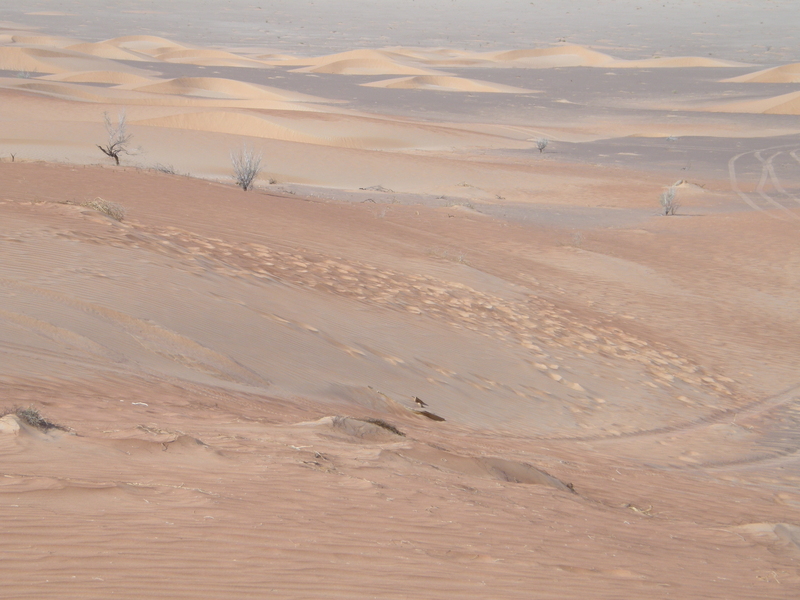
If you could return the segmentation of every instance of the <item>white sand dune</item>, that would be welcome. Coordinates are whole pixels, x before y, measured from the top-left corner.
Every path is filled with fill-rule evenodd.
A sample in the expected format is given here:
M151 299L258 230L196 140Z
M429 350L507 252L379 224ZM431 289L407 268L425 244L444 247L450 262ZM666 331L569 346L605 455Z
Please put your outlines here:
M390 89L408 89L457 92L498 93L526 94L535 92L531 90L504 85L464 78L436 75L421 75L409 77L397 78L362 84L367 87L378 87Z
M800 83L800 63L790 64L766 69L740 76L723 80L723 82L748 82L771 83Z

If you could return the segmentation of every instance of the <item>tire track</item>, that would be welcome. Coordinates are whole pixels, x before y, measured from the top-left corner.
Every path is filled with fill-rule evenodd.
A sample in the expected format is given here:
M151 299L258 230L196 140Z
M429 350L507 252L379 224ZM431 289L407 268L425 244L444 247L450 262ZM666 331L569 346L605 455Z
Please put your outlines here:
M753 401L739 408L732 408L722 409L704 417L690 421L650 429L613 434L599 434L591 436L535 436L531 438L540 441L578 441L585 442L640 437L685 431L718 423L727 417L749 416L772 409L795 400L795 396L800 390L800 384L795 384L773 395Z
M775 189L782 194L800 203L798 199L783 188L775 171L773 163L774 159L785 151L780 149L788 148L795 145L782 145L741 153L731 158L728 163L729 178L732 189L745 203L753 209L762 212L771 218L782 220L779 216L772 213L751 198L751 196L744 192L739 185L736 170L736 162L741 158L752 154L761 164L762 168L761 176L755 191L766 203L784 212L792 219L800 220L800 217L765 192L766 182L770 181ZM772 150L778 150L765 160L761 153ZM788 152L795 160L800 161L797 155L797 150L792 150Z

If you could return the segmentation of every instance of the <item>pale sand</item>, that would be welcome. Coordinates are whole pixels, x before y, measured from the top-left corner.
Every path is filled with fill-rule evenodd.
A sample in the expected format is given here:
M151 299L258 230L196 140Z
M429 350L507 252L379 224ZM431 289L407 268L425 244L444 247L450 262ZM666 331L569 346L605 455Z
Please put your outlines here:
M800 272L800 131L793 65L741 65L754 57L733 53L693 57L585 46L478 48L387 44L314 53L245 45L239 38L215 49L144 32L85 37L63 25L37 31L9 23L0 34L2 125L0 144L0 407L33 406L63 428L39 432L11 413L0 420L3 598L112 598L795 598L800 585L798 324ZM113 117L124 107L134 138L120 168L100 153L103 111ZM229 153L244 144L264 152L264 169L252 193L232 186ZM659 217L658 194L674 182L681 205L676 217ZM127 211L121 223L82 204L101 197ZM47 19L45 3L30 2L30 18ZM404 436L363 419L383 419ZM535 147L539 137L551 140L542 154Z

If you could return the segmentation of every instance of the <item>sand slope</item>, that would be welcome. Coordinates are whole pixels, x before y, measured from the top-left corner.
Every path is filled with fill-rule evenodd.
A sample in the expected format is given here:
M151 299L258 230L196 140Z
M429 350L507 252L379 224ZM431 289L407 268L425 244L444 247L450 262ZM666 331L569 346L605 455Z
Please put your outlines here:
M4 70L19 71L27 71L37 73L62 73L76 71L107 70L115 70L136 73L141 70L105 59L66 49L55 49L35 47L8 47L0 47L0 68Z
M728 82L781 83L795 83L800 82L800 62L792 64L769 68L752 73L736 77L722 80Z
M747 213L678 220L654 219L638 229L587 230L588 247L565 246L559 232L417 205L378 218L372 204L324 203L239 190L231 186L132 170L2 163L8 177L0 205L0 298L0 386L6 403L36 407L64 429L37 430L13 414L0 418L0 452L7 472L0 485L0 504L8 515L0 554L6 594L24 595L36 576L65 598L138 597L153 590L175 597L241 598L314 596L468 598L529 598L531 587L556 597L639 598L722 594L730 598L793 598L797 584L796 458L790 451L798 426L793 361L798 336L793 293L771 274L793 272L794 225ZM122 223L67 201L91 194L116 200L129 211ZM443 244L470 248L467 264L429 251ZM743 375L756 356L764 357L772 372ZM696 320L674 320L674 311L697 315ZM607 316L607 307L618 307L627 318ZM771 386L787 388L783 393L757 394ZM390 422L397 434L367 419Z
M786 115L800 115L800 92L791 92L786 94L764 99L713 105L703 107L703 110L718 112L739 113L775 114Z
M765 27L733 27L719 0L693 11L719 18L701 27L653 17L681 7L617 4L587 22L587 7L501 3L291 4L270 7L238 2L112 8L71 1L72 16L23 15L40 30L0 22L0 60L13 67L0 80L0 491L2 598L85 600L197 599L664 600L704 598L795 600L800 586L800 384L796 357L800 342L800 135L796 92L787 87L721 85L714 53L754 61L778 55L755 44L775 32L775 11L763 11ZM118 166L96 146L109 140L103 113L113 120L124 111L132 137ZM235 186L231 155L244 146L262 155L261 169L247 193ZM523 47L535 39L593 39L596 46ZM679 214L663 216L658 197L673 185ZM118 20L158 35L119 35ZM548 26L544 36L523 25L531 15ZM202 43L234 35L214 48L183 42L192 35ZM468 50L425 45L468 39ZM670 46L691 57L650 58ZM742 31L732 42L701 34ZM466 14L487 16L457 32ZM348 38L356 50L335 53ZM416 19L429 8L442 17Z

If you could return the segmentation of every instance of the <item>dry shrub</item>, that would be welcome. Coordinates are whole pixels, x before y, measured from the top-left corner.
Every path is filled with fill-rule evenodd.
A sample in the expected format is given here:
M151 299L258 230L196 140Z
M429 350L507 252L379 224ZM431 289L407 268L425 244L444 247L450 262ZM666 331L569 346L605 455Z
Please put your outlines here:
M122 206L116 203L107 201L99 197L98 197L93 200L82 203L81 206L95 210L104 214L117 221L121 221L125 218L126 212Z
M676 214L677 210L679 207L679 203L677 199L677 190L675 186L672 186L660 194L660 203L664 212L662 213L667 216Z
M34 407L32 406L26 408L14 407L0 411L0 417L13 414L19 419L30 426L42 431L48 431L52 429L67 430L63 426L50 422Z
M261 169L262 154L244 145L241 149L235 152L231 152L231 158L236 184L245 191L251 188Z

